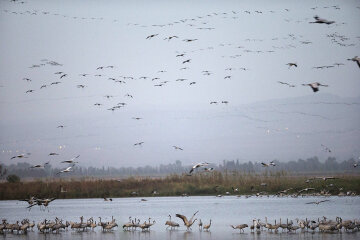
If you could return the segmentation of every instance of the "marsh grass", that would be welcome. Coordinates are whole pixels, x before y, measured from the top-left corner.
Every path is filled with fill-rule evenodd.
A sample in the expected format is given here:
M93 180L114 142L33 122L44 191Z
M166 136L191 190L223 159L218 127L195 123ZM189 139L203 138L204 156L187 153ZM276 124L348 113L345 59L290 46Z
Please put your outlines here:
M275 194L283 189L293 188L290 194L307 187L314 187L319 192L326 189L330 194L337 195L340 191L344 192L351 191L356 193L360 193L360 176L356 175L352 176L338 175L338 179L323 181L325 180L314 180L309 183L305 182L310 176L291 176L284 172L256 174L248 174L237 172L215 172L209 173L198 173L191 176L184 175L170 175L166 177L159 178L141 177L131 177L119 180L113 179L99 179L93 178L71 179L41 179L32 181L13 183L0 183L0 200L20 199L27 198L31 196L42 197L52 197L68 199L73 198L93 198L112 197L110 198L137 196L141 197L154 196L153 191L156 190L158 196L180 196L185 193L189 195L216 195L220 194L224 195L227 191L232 195L242 195L255 194L260 191L266 194ZM60 192L61 186L68 192ZM238 192L234 192L232 188L237 188ZM266 186L261 186L261 183L266 183Z

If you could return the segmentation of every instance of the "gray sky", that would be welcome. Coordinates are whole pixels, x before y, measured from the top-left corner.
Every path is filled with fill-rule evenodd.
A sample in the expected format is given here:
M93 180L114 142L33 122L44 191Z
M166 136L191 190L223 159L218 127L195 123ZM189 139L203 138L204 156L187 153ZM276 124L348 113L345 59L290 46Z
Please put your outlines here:
M2 34L0 48L0 161L7 163L22 161L10 159L13 155L30 152L29 162L38 164L50 159L54 164L80 154L81 165L139 166L145 164L153 165L180 160L187 164L203 161L218 163L225 159L238 159L242 161L293 160L317 155L323 158L330 156L343 158L359 156L360 104L360 70L356 63L346 60L359 54L360 30L360 3L356 1L209 1L196 0L186 3L182 1L25 1L25 4L0 1L0 30ZM317 82L329 85L316 93L301 83ZM337 22L330 25L310 24L315 15ZM124 101L125 107L112 111L106 110ZM324 152L321 143L333 149L331 154ZM288 82L297 86L292 89L276 81ZM290 62L298 63L298 68L286 66ZM63 66L52 66L48 61L56 61ZM56 152L61 155L50 158L49 152ZM313 67L331 65L335 67L317 69ZM174 150L173 145L182 147L184 151ZM100 66L115 66L96 71ZM127 82L118 84L109 78ZM163 39L174 35L179 37L168 40ZM68 75L61 79L58 71ZM159 34L151 39L145 38L152 34ZM182 41L185 39L198 39L191 42ZM138 142L143 142L143 146L133 146ZM28 89L36 90L31 93L25 93ZM62 83L49 85L57 80ZM204 75L204 71L209 71L211 75ZM104 105L94 107L95 102ZM188 79L184 81L175 81L180 78ZM213 100L220 103L209 105ZM190 63L181 63L190 58ZM85 84L85 89L76 86ZM64 124L63 130L56 127ZM334 62L345 65L334 66ZM185 52L183 57L175 56ZM169 81L158 88L163 81ZM130 93L134 98L125 97ZM29 68L41 64L45 66ZM137 121L133 117L144 118ZM90 74L83 78L82 73ZM106 95L114 96L107 100Z

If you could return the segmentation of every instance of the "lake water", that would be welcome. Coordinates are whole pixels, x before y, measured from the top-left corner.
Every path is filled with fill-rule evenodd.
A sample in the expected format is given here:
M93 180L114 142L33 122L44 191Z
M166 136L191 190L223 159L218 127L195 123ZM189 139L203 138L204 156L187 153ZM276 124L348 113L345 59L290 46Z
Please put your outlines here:
M297 198L285 197L281 198L275 197L250 197L250 198L231 196L218 197L212 196L196 197L158 197L146 198L148 201L141 201L141 198L116 198L111 202L106 202L102 199L86 199L56 200L50 204L48 210L43 211L36 206L30 211L26 210L27 203L18 201L0 201L0 219L6 218L10 223L27 218L38 222L45 219L52 220L56 217L66 220L80 222L79 217L83 215L85 220L92 217L98 222L98 217L102 217L102 221L110 221L113 215L120 227L128 221L129 217L141 219L141 223L151 217L151 221L156 221L150 232L135 231L131 232L123 231L121 227L109 233L103 233L98 226L94 231L80 232L72 230L63 231L58 234L40 234L37 229L25 235L7 234L0 237L6 239L132 239L328 239L360 239L360 232L348 233L314 233L306 232L288 233L284 232L272 233L265 231L258 233L252 233L248 227L241 235L238 230L233 230L229 225L236 225L245 223L250 226L253 218L259 218L264 222L266 216L271 224L282 218L283 223L291 219L295 222L295 218L306 219L316 219L325 216L333 220L339 215L343 220L352 219L358 219L360 215L360 197L329 197L330 202L325 202L318 205L305 203L324 199L320 197L309 197ZM207 225L212 218L212 225L209 232L199 231L197 221L193 226L192 231L187 231L183 225L181 219L175 217L175 214L179 213L189 217L196 211L200 212L195 216ZM173 215L171 220L180 223L180 228L174 231L166 230L165 222L169 214Z

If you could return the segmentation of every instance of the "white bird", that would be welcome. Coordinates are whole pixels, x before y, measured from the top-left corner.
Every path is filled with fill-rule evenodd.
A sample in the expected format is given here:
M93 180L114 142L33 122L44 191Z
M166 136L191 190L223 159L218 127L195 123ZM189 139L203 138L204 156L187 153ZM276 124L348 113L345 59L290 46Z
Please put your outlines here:
M57 174L69 172L73 171L72 168L74 165L69 167L68 167L65 169L58 172Z
M209 165L209 163L205 162L201 162L203 163L198 163L193 166L189 173L191 174L194 170L200 167Z
M77 162L73 161L81 156L79 155L69 160L62 161L61 163L79 163Z

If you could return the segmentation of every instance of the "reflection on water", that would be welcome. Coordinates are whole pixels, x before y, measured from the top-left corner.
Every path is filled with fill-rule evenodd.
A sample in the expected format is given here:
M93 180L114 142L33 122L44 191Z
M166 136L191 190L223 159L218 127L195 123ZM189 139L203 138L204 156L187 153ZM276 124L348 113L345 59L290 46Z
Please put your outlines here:
M349 233L316 233L298 231L294 233L279 232L275 233L264 231L251 233L249 228L245 228L245 233L241 233L237 230L232 229L230 225L246 224L251 225L253 219L260 219L264 222L267 216L269 223L279 222L281 217L284 222L288 218L295 222L296 218L303 219L307 218L316 220L325 216L334 220L339 215L343 220L360 218L360 197L329 197L329 202L317 205L307 205L306 202L322 199L318 197L294 198L281 198L273 197L249 198L230 196L219 198L212 196L205 197L163 197L147 198L148 201L143 201L139 198L123 198L115 199L111 202L106 202L101 199L89 199L55 200L50 206L49 211L42 211L38 208L34 208L30 211L26 210L27 203L16 201L0 201L0 217L5 218L12 223L25 218L38 222L46 219L53 220L57 217L64 220L80 222L79 217L83 215L85 220L93 217L98 222L98 217L102 217L102 221L110 221L113 215L120 227L111 232L101 232L100 227L84 232L80 232L72 230L63 231L58 234L41 234L36 229L26 235L7 234L5 239L143 239L310 239L358 239L360 236L359 232ZM199 230L197 222L192 226L192 231L186 231L181 219L175 217L175 214L180 213L190 218L196 210L200 211L195 217L201 219L204 224L208 224L212 218L212 224L209 232ZM151 217L151 221L156 220L156 224L152 226L150 232L132 231L123 231L121 226L129 221L129 217L140 219L142 223ZM165 223L168 219L170 213L173 221L180 223L180 228L172 231L166 229Z
M286 233L275 233L264 231L252 233L247 232L243 233L235 232L222 233L203 232L197 231L188 232L180 230L175 230L163 232L149 231L151 232L142 232L138 231L132 232L124 232L120 230L116 230L113 232L105 232L107 233L87 231L89 232L73 232L69 230L56 234L42 234L35 232L30 232L26 235L7 234L1 237L5 239L35 239L44 240L68 239L85 240L100 239L104 240L117 239L129 239L134 240L141 239L145 240L147 239L151 240L164 239L176 240L207 239L239 239L260 240L264 239L268 240L277 239L275 240L297 239L331 240L340 239L359 239L360 235L358 232L351 233L346 232L340 233L312 233L308 232Z

